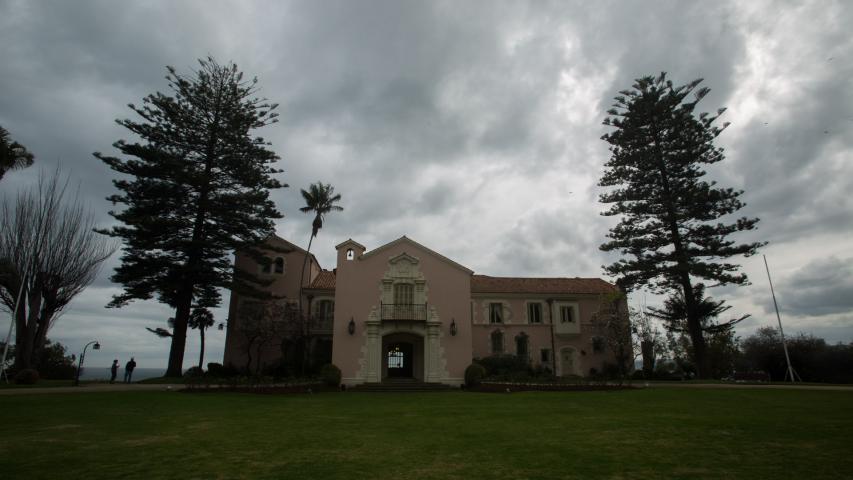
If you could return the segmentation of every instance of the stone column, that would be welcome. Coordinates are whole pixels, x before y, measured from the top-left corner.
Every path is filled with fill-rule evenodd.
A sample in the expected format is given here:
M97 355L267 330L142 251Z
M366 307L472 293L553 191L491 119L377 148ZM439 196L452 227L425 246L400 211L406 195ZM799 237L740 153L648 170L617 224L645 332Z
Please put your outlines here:
M381 360L382 354L381 350L380 321L376 318L369 318L366 323L367 327L367 373L365 381L369 383L377 383L381 382Z
M427 330L425 350L427 365L427 375L426 382L440 382L441 378L439 352L439 338L441 322L427 322Z

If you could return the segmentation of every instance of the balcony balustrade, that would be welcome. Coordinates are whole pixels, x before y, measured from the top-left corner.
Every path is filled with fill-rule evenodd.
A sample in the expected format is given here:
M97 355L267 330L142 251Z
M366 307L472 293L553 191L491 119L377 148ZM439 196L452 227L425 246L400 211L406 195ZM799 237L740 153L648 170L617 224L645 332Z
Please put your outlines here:
M381 304L381 320L386 321L427 321L427 304Z

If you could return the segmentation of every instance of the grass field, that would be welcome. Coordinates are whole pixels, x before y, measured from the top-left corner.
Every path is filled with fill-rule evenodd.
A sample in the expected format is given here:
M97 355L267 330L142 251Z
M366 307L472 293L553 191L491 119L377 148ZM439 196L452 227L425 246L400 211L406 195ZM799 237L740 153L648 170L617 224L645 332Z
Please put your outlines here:
M310 395L261 395L226 393L126 392L0 396L0 477L7 479L207 478L380 479L452 478L465 479L494 478L853 478L853 393L825 391L705 390L675 388L604 392L539 392L504 394L466 393L383 394L333 393Z

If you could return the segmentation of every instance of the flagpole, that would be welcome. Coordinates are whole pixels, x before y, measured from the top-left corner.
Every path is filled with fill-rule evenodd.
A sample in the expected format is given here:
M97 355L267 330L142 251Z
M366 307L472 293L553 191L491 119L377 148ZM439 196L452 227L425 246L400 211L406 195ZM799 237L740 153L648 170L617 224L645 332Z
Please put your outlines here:
M9 383L5 365L11 339L12 331L17 319L17 315L20 305L22 295L29 272L30 262L27 263L24 275L21 280L21 283L17 297L13 314L11 318L9 327L5 341L2 358L0 361L0 378L6 377L5 378L6 383Z
M763 255L765 265L767 273L776 314L783 347L788 369L788 374L791 378L791 382L795 384L794 372L791 363L787 347L781 320L773 286L769 271L769 267L766 259L766 255Z

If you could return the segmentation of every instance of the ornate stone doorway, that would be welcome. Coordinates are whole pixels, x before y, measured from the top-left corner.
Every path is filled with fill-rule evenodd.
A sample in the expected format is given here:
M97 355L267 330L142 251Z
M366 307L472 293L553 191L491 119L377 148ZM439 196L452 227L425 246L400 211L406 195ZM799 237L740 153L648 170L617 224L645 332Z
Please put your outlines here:
M382 380L415 379L423 381L424 375L423 337L409 333L392 333L383 337L382 346L383 357L382 362Z

